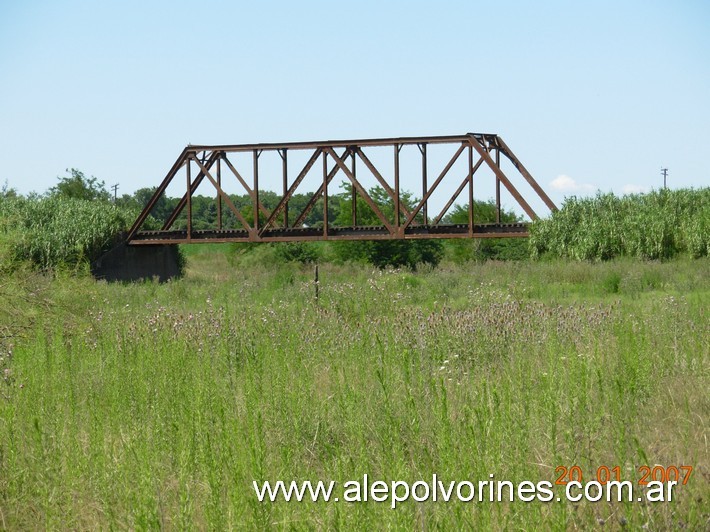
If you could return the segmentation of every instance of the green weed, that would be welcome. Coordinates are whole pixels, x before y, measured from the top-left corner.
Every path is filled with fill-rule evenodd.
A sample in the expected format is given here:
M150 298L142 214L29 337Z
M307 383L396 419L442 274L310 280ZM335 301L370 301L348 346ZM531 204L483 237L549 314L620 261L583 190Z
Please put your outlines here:
M707 259L652 263L625 261L595 264L569 262L450 264L428 271L373 270L359 265L320 265L320 297L315 301L311 265L230 265L225 253L190 254L186 278L166 283L112 284L68 276L43 281L41 307L26 294L8 293L32 318L29 332L11 342L10 378L0 384L0 523L7 529L211 528L352 529L574 529L600 526L704 529L707 524L707 445L709 325ZM590 480L599 466L621 466L624 477L636 482L638 465L694 465L694 475L671 504L407 502L392 511L386 503L258 503L252 480L346 480L363 478L413 481L437 477L452 480L556 480L556 466L579 465Z

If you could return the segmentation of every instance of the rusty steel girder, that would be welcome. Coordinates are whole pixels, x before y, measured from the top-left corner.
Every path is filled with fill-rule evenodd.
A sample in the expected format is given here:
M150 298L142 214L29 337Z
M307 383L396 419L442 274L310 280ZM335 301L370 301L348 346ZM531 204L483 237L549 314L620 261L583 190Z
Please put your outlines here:
M308 142L270 143L214 146L188 145L179 156L129 231L126 242L131 245L212 242L265 242L321 240L379 240L384 239L522 237L528 236L526 223L501 223L501 183L532 221L538 216L501 168L499 156L504 155L550 210L557 210L555 205L502 139L496 134L467 133L463 135ZM416 145L421 155L422 198L409 209L402 201L400 189L400 152L404 145ZM277 152L282 160L282 192L278 203L272 211L263 206L259 196L259 156L266 151ZM476 223L473 196L474 175L484 165L495 175L496 195L496 223ZM343 173L352 188L352 220L349 226L336 226L328 221L328 186L338 173ZM185 193L159 230L141 230L149 215L170 184L183 169L185 173ZM206 179L214 187L217 212L216 228L193 230L192 198L198 188ZM465 153L467 158L466 174L441 211L431 219L428 209L431 196L455 164ZM305 193L310 197L306 206L293 221L289 216L289 202L320 157L322 161L322 180L316 191ZM387 218L357 177L357 163L363 164L386 193L394 208L394 215ZM251 221L237 208L221 185L225 168L250 198L252 213L260 213L265 220L253 215ZM455 152L433 182L429 183L428 174L427 145L449 144L455 146ZM389 183L364 151L373 147L392 147L394 169L393 182ZM440 222L466 187L468 191L468 224L444 224ZM288 153L297 150L310 153L310 157L289 185ZM244 178L228 155L242 152L252 154L252 175L250 181ZM378 218L380 225L358 226L357 198L361 198ZM324 218L322 227L304 227L304 219L319 200L323 202ZM241 227L224 229L222 222L224 205L232 212ZM186 211L186 229L174 229L175 221Z

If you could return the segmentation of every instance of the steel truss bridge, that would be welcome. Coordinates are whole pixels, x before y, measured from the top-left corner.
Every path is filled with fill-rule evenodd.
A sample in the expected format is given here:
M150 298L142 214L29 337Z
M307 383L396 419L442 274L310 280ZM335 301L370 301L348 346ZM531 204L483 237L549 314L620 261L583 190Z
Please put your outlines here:
M188 145L179 156L129 231L125 242L130 245L176 244L204 242L261 242L438 238L524 237L528 235L527 223L501 223L501 184L532 221L538 216L501 168L501 156L506 157L551 212L556 206L499 135L494 134L468 133L463 135L307 142L271 143L214 146ZM263 152L276 152L280 156L282 189L277 207L268 210L260 200L260 158ZM413 206L404 204L400 190L400 161L403 146L416 146L415 156L421 159L421 199ZM495 180L496 223L478 223L474 206L474 176L482 167L491 169ZM345 176L352 189L352 211L349 226L336 226L328 221L328 207L331 183L338 173ZM192 197L203 182L211 183L215 196L217 219L214 228L197 230L193 226ZM155 206L175 179L182 180L185 193L159 230L145 230L144 226ZM432 216L428 209L431 196L457 162L465 161L465 171L453 178L457 187L441 211ZM364 168L385 191L393 206L393 213L387 216L366 190L358 176ZM260 216L244 216L223 189L224 178L235 180L251 201L251 211ZM393 172L389 183L365 152L376 147L390 148ZM427 146L450 145L453 155L438 173L430 175ZM465 189L467 193L468 221L462 225L441 223L446 214ZM379 220L379 225L358 225L357 198L363 199ZM303 221L317 202L322 202L324 217L322 227L306 227ZM289 155L298 150L309 156L306 163L290 181ZM307 194L309 199L305 207L293 217L288 203L297 192ZM239 153L251 155L250 174L246 179L233 160ZM319 185L316 191L300 191L299 187L309 173L318 175ZM223 214L226 207L240 224L232 229L223 227ZM175 229L176 222L183 212L186 216L186 228ZM320 158L322 166L322 176L316 166Z

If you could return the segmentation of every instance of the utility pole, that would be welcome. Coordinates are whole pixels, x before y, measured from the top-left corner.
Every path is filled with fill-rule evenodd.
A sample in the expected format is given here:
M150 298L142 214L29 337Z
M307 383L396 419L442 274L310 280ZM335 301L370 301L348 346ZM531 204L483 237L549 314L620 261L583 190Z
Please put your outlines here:
M663 175L664 185L664 189L667 188L667 180L668 168L661 168L661 174Z
M113 190L114 194L114 204L117 200L117 191L119 187L119 184L115 184L110 187Z

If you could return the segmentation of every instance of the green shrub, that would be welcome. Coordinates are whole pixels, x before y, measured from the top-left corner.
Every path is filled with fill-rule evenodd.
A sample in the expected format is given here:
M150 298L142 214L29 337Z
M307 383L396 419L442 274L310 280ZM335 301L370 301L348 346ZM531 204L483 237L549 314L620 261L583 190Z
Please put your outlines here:
M276 252L276 256L283 261L290 262L299 262L303 264L311 263L317 261L319 257L318 248L313 242L286 242L274 244Z
M602 286L605 292L612 294L619 293L619 289L621 282L621 274L615 271L613 271L606 275L602 281Z
M477 261L494 260L521 260L529 257L528 245L525 239L511 238L487 238L483 239L453 239L446 242L447 258L453 262L460 263L471 260ZM474 200L474 217L475 223L495 223L497 216L495 200L491 199L486 201L480 200ZM445 218L445 223L460 224L468 224L469 218L468 206L456 204ZM502 208L500 214L500 222L505 223L517 223L523 219L513 211Z
M416 269L417 265L424 264L435 266L439 264L444 254L444 246L441 240L425 239L413 239L407 240L355 241L342 241L332 243L336 258L341 261L367 262L379 268L391 267L395 268L404 267Z

